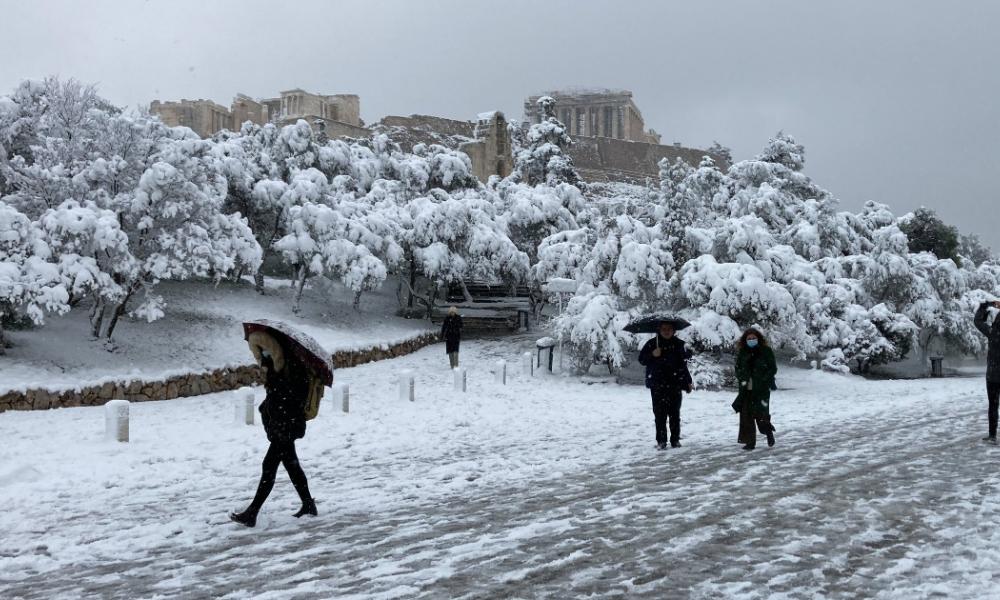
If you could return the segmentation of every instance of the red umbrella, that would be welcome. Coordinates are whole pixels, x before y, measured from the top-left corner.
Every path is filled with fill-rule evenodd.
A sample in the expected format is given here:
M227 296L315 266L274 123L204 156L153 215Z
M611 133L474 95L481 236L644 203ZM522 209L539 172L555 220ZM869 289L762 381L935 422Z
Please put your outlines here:
M331 357L319 344L314 338L283 322L266 319L243 322L245 340L249 338L250 334L256 331L262 331L278 339L287 350L308 367L321 379L326 386L332 386L334 375L334 369Z

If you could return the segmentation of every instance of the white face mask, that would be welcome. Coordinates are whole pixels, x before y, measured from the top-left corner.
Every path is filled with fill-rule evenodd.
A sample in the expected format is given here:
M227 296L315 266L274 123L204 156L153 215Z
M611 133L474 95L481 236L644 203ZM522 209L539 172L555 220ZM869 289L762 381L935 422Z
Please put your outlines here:
M755 348L758 344L758 340L756 339L748 339L747 342L747 346L751 348Z
M261 353L262 357L271 359L271 353L267 350L261 350Z

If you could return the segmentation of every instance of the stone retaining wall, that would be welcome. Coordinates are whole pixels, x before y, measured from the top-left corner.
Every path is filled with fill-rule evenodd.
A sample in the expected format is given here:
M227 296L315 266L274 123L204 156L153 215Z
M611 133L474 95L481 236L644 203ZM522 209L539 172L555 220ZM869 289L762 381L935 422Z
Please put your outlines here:
M261 373L256 365L233 366L206 372L178 375L158 381L129 380L86 386L76 389L52 391L42 388L0 393L0 412L11 410L38 410L54 408L102 405L111 399L124 399L134 402L171 399L232 390L261 383ZM408 354L438 341L438 334L429 333L395 344L364 349L337 352L332 357L335 368L344 368Z

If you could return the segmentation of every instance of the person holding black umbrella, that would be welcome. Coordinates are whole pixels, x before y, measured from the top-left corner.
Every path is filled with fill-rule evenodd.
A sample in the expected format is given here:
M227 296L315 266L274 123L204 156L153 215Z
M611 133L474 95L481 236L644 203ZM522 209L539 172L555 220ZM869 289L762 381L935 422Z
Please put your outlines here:
M657 445L658 449L664 450L668 441L667 432L667 422L669 419L669 445L674 448L680 447L680 411L684 392L693 392L693 381L686 362L691 353L685 348L684 342L675 336L678 321L664 320L659 322L656 336L648 341L641 349L638 360L646 369L645 384L651 393ZM682 326L686 326L687 322L681 322Z
M273 488L279 465L283 465L302 503L301 509L292 516L318 515L316 504L310 493L306 476L299 462L295 447L295 441L305 436L307 419L314 417L319 405L309 405L316 391L310 389L317 384L321 386L332 382L332 369L325 359L314 355L321 351L314 340L282 323L265 321L244 323L248 343L263 372L266 395L258 410L270 445L263 460L260 479L256 493L248 508L241 512L229 514L233 521L248 527L255 527L258 514ZM303 357L313 357L314 366L307 363ZM317 390L322 395L322 386Z

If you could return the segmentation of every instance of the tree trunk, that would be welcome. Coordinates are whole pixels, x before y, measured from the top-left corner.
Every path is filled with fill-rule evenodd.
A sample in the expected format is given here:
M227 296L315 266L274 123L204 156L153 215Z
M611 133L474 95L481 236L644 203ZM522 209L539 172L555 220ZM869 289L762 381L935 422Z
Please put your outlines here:
M111 339L120 317L125 313L128 303L135 291L136 290L131 288L122 301L115 306L110 319L101 335L107 340Z
M265 294L264 281L264 275L258 270L254 275L254 279L255 291L262 295Z
M467 287L463 279L461 282L462 293L466 303L471 303L474 301L472 296Z
M426 318L430 320L433 315L433 308L436 303L437 298L439 293L439 287L435 282L432 286L432 291L430 295L426 304L427 311L426 314Z
M296 284L296 290L292 309L294 314L298 315L300 312L300 305L303 294L304 288L308 273L308 269L306 265L301 265L298 270L297 276L298 280Z
M0 317L0 356L6 355L7 342L5 336L3 325L2 317Z
M356 310L360 310L360 303L363 292L358 290L355 294L353 302L353 308Z
M99 338L103 321L105 304L103 300L99 297L95 297L94 304L91 310L90 316L91 334L92 338L96 339Z
M416 283L416 266L413 260L411 258L409 268L409 292L410 292L407 304L408 309L413 309L414 299L414 291Z

